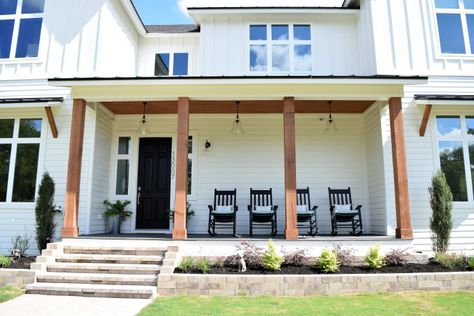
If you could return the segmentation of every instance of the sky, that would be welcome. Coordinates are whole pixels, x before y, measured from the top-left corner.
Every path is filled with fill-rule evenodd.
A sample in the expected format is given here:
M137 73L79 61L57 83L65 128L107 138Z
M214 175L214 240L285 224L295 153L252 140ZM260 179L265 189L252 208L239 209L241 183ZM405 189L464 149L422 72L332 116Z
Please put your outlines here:
M241 6L286 6L290 3L295 5L310 6L340 6L343 0L132 0L144 23L145 24L193 24L192 20L186 13L186 6Z

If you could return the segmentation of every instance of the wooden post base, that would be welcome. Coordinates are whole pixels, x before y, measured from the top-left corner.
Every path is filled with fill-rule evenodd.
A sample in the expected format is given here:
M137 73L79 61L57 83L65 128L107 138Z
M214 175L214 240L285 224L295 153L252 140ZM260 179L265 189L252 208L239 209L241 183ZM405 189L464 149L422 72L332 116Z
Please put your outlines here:
M183 240L187 239L187 229L183 229L175 228L172 233L172 239L177 240Z
M62 230L62 238L77 238L79 234L79 231L78 227L63 227Z
M298 229L285 229L285 236L286 240L298 240L299 235L298 233Z
M402 229L404 228L396 228L396 238L404 240L409 240L413 239L413 233L412 229L408 228Z

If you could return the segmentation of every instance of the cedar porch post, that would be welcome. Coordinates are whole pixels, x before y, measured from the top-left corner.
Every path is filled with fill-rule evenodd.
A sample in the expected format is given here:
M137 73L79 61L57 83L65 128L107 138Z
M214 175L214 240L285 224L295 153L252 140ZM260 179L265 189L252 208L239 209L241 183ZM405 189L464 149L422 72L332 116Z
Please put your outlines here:
M296 188L296 161L295 138L295 106L293 97L285 97L283 103L284 133L284 146L285 192L285 214L286 218L285 235L287 240L298 240L297 213Z
M401 98L389 98L389 110L391 131L392 153L393 166L395 189L396 213L397 222L396 237L402 239L412 239L413 235L410 218L409 194L408 189L407 166L404 130L404 125Z
M189 98L185 97L180 97L178 100L177 127L177 143L176 166L176 178L175 207L174 218L173 239L187 239L186 218L186 204L187 192L186 188L187 180L188 141L189 117Z
M83 143L85 123L86 101L82 99L73 99L73 106L69 150L66 191L64 213L64 224L62 230L62 238L74 238L78 237L78 212L80 188L81 169L82 161Z

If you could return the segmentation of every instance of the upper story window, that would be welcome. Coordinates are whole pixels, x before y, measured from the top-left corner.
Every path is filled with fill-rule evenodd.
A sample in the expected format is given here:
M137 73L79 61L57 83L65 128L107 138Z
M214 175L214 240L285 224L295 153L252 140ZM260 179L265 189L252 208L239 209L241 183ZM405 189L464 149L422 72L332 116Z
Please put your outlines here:
M169 75L178 76L184 76L188 75L188 53L176 53L172 54L168 53L159 53L161 54L156 54L155 59L155 76L171 76Z
M257 24L249 26L249 71L254 72L280 73L299 72L307 73L312 72L311 26L306 24Z
M45 0L0 0L0 59L15 58L22 58L37 57L38 54Z
M437 21L441 52L447 54L474 54L474 0L435 0L436 15Z

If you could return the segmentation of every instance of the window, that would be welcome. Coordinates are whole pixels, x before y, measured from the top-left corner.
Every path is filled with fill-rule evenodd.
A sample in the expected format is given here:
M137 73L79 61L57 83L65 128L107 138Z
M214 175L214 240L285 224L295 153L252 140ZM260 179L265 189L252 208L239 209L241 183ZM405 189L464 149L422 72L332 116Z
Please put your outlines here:
M131 137L118 137L118 148L117 155L118 153L117 164L116 189L116 195L128 195L129 187L129 175L130 161Z
M42 119L0 119L0 202L34 202L35 197L40 145L41 139L42 123Z
M171 75L176 76L184 76L188 75L188 53L176 53L172 54L168 53L160 53L155 55L155 76L167 76Z
M474 0L435 0L436 16L441 52L448 54L474 54Z
M249 68L250 72L288 73L292 72L307 73L312 72L312 55L311 32L311 26L306 24L297 25L277 24L269 25L265 24L249 26Z
M0 59L37 57L39 48L44 7L45 0L0 0Z
M474 194L473 190L474 186L474 116L437 116L436 123L440 166L445 175L452 192L454 201L474 201Z

